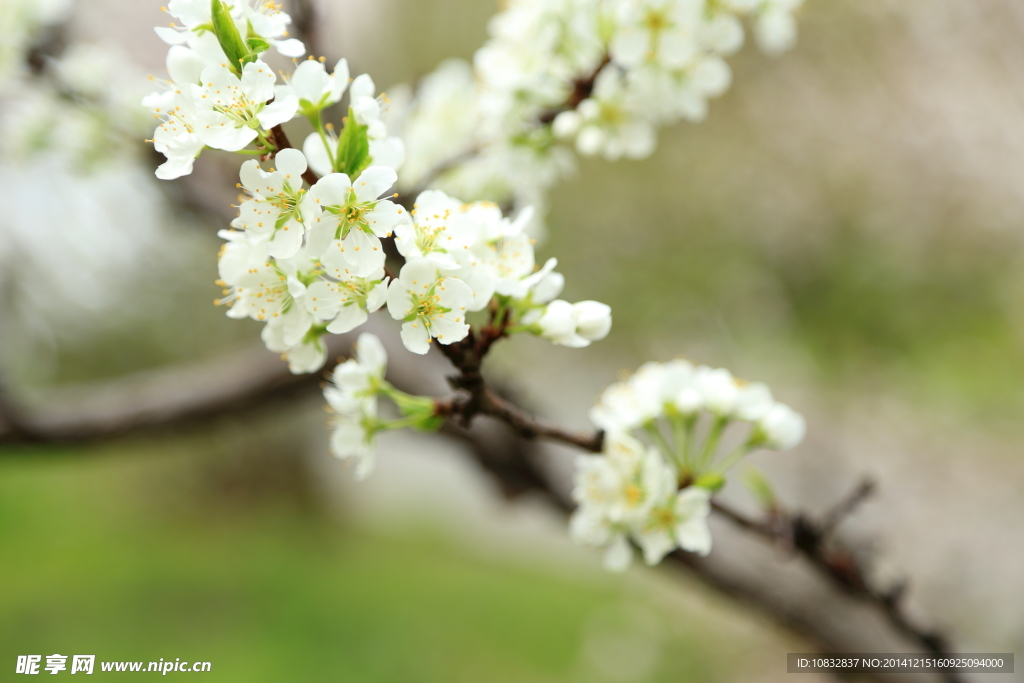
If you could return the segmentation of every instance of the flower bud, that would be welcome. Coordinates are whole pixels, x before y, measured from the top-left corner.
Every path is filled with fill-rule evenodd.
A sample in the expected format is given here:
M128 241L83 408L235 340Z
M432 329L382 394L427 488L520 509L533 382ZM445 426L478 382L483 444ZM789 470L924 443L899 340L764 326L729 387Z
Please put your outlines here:
M764 446L775 450L785 450L795 447L803 440L806 430L806 424L803 416L793 410L789 406L779 403L775 403L758 423L758 434Z

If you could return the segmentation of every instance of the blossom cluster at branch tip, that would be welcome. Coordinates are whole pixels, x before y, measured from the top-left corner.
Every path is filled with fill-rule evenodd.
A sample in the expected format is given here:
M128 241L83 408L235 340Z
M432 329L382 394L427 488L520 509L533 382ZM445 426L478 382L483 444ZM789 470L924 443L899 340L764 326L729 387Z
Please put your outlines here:
M697 366L681 358L667 363L649 362L627 379L606 388L591 412L591 420L605 432L603 454L578 457L573 495L578 505L569 527L576 542L605 549L605 566L612 570L624 570L632 558L631 541L641 548L645 562L655 564L675 548L706 555L711 550L711 536L706 523L712 494L723 486L729 469L757 447L783 451L801 443L805 432L804 417L774 399L767 385L736 380L728 370ZM734 442L726 454L719 455L722 444Z
M449 59L412 90L397 95L404 103L392 117L406 142L409 182L416 182L461 151L473 151L473 159L445 171L443 188L471 199L481 197L543 208L545 191L574 168L572 149L579 155L640 159L655 151L657 129L682 119L697 123L707 117L708 101L728 90L733 76L725 59L739 50L745 39L744 19L748 19L758 44L766 53L777 54L793 46L796 36L795 16L804 0L512 0L489 22L489 41L476 52L471 65Z
M437 429L440 425L433 399L410 395L398 390L386 381L387 353L379 338L372 334L362 333L354 345L352 357L336 366L323 392L328 405L331 429L330 446L333 455L343 461L355 463L356 478L362 480L369 476L375 467L376 437L380 432L411 427L426 431ZM388 420L380 414L378 396L386 396L395 404L402 417Z

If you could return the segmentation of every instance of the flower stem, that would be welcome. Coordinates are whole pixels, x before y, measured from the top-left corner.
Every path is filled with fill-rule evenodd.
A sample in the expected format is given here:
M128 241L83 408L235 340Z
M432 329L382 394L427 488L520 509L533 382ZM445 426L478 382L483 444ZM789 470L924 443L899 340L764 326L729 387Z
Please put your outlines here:
M717 447L723 433L729 421L728 417L716 417L711 429L706 438L700 453L697 457L695 463L695 473L700 474L710 462Z

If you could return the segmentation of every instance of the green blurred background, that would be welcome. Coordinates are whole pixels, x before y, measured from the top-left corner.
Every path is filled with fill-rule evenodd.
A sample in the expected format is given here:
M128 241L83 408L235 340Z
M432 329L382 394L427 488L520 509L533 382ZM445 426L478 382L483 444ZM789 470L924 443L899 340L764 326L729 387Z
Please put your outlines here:
M882 481L882 498L850 522L852 539L874 539L880 571L912 576L915 600L952 629L964 651L1006 651L1024 645L1024 587L1022 430L1024 155L1024 15L1011 0L977 2L808 0L795 52L770 60L749 45L733 60L734 84L703 123L663 130L657 154L642 162L582 161L578 175L556 187L541 256L557 255L570 300L593 298L613 305L616 326L609 340L583 351L554 350L534 340L516 340L496 356L492 371L521 385L534 404L580 426L597 390L645 360L683 355L771 384L777 396L809 416L810 438L796 453L754 457L786 501L819 510L865 473ZM560 522L532 503L495 503L491 484L445 443L394 442L384 449L381 472L361 489L326 475L320 407L306 403L227 419L211 429L72 450L26 449L2 454L0 479L0 667L22 654L95 654L102 660L194 659L213 662L212 681L781 681L780 653L806 647L756 615L680 577L657 571L607 577L593 555L570 547ZM0 339L4 372L24 395L224 353L256 340L257 326L225 319L213 306L217 223L177 206L166 221L175 241L141 253L139 268L106 273L123 295L93 310L40 314L18 304L17 285L7 276ZM483 39L493 3L449 0L375 2L325 2L317 39L382 84L412 80L449 56L468 58ZM107 0L79 5L66 29L77 39L114 41L144 69L162 74L163 48L147 27L165 22L154 3ZM192 182L227 188L212 200L227 208L235 157L206 154ZM26 158L6 153L5 167L32 169ZM462 501L434 513L438 496ZM441 474L422 476L437 456Z

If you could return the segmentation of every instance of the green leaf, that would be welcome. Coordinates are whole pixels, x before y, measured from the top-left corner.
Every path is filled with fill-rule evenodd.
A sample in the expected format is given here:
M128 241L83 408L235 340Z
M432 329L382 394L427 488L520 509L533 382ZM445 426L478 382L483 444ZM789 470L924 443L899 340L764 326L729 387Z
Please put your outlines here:
M220 45L228 59L229 68L236 73L240 73L242 65L249 61L254 61L254 56L247 45L243 40L225 3L221 0L211 0L211 8L213 29Z
M261 37L257 36L247 38L246 43L251 54L257 55L268 50L271 45Z
M370 163L369 144L367 132L368 126L357 124L352 108L350 106L347 119L338 143L335 169L339 172L347 174L353 182Z

